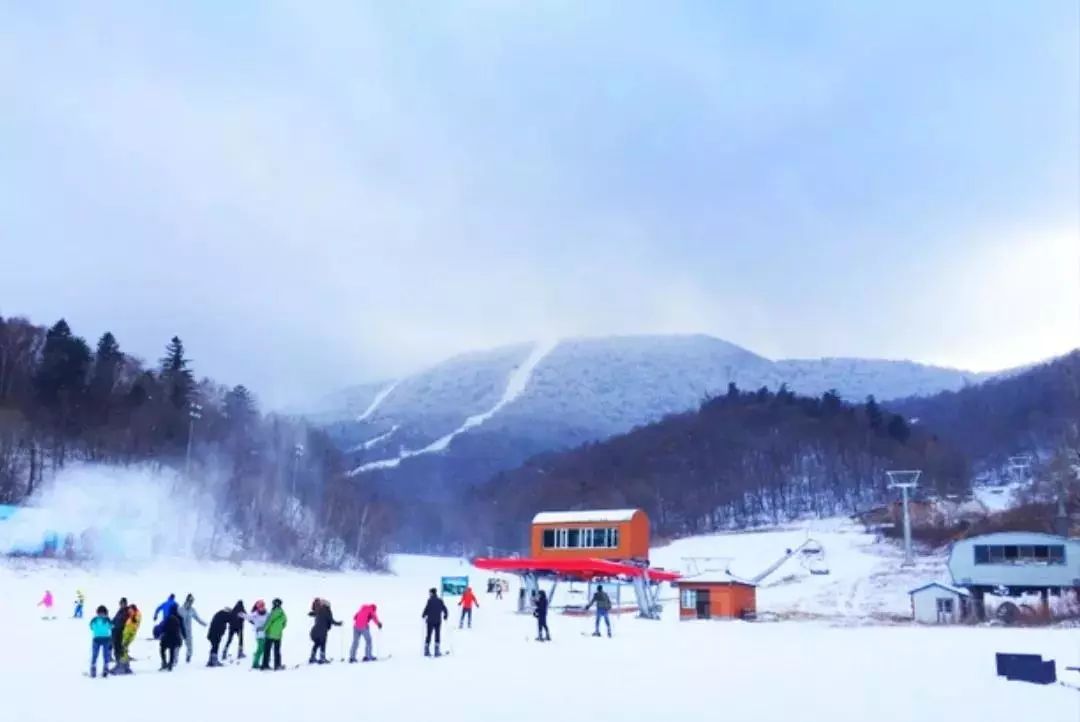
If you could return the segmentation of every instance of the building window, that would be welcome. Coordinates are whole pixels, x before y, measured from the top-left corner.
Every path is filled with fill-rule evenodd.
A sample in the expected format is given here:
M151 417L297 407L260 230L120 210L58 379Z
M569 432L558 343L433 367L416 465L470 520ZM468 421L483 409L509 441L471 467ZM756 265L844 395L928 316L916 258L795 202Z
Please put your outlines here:
M557 529L543 529L542 544L544 549L614 549L619 547L619 534L617 528L555 528Z
M681 592L681 607L685 609L696 609L697 605L697 598L698 590L692 589L683 589Z
M978 565L986 564L1029 565L1065 565L1065 545L974 545L974 562Z
M937 612L940 614L946 614L950 615L953 614L954 608L954 600L952 599L939 598L936 600L937 604Z

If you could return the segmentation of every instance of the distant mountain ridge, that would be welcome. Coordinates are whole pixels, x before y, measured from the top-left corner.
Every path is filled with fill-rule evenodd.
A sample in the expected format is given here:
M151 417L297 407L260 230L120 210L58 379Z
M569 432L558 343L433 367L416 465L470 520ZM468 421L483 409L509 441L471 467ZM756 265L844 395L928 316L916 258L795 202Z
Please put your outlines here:
M696 408L705 398L725 392L730 382L743 389L786 387L797 394L816 396L833 389L843 398L860 402L870 395L886 400L961 389L990 375L909 362L859 359L771 360L729 342L705 335L581 337L547 344L520 344L456 356L427 370L393 382L360 385L326 398L303 415L330 428L342 447L350 451L354 474L380 474L390 486L416 490L480 483L497 471L514 467L533 454L605 439L672 414Z

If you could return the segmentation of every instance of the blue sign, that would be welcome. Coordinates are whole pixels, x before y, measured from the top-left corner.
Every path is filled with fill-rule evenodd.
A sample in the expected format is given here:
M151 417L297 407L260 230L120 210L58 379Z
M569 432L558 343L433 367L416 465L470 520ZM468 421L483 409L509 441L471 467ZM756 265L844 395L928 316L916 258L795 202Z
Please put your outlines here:
M447 595L463 595L465 590L469 585L467 576L442 576L441 583L442 594Z

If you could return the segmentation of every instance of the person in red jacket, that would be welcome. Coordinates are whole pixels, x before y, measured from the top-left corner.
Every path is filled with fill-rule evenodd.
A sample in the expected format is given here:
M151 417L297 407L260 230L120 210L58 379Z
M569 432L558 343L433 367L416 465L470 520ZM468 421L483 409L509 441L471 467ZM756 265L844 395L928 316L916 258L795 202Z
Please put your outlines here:
M375 660L372 651L372 641L370 629L370 624L374 622L381 630L383 625L377 616L377 609L375 604L367 604L361 606L354 616L354 622L353 639L350 651L349 663L357 663L356 655L360 639L363 638L365 642L365 654L362 661L366 662Z
M479 608L479 604L477 598L470 587L467 586L459 603L462 608L461 617L459 623L459 629L463 628L467 617L468 621L468 626L471 630L472 612L473 607Z

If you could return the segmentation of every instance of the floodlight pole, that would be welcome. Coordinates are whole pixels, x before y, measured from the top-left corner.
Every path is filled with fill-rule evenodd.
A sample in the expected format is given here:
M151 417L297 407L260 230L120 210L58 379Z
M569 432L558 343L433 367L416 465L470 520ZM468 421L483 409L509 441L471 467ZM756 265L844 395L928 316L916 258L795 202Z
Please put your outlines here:
M189 409L189 432L187 442L185 461L185 475L190 477L191 456L195 423L201 416L202 406L197 403L191 403Z
M917 480L922 471L897 472L886 472L890 479L889 488L899 488L902 492L904 535L905 558L902 566L914 566L912 548L912 542L909 506L909 490L917 487ZM913 481L901 482L890 481L895 473L898 477L901 474L908 475Z

